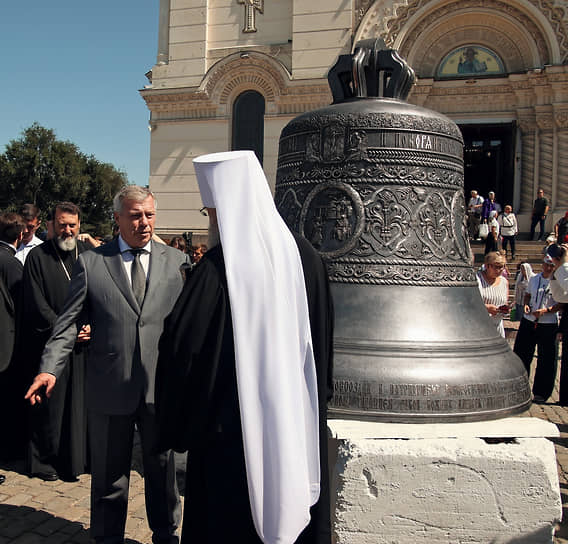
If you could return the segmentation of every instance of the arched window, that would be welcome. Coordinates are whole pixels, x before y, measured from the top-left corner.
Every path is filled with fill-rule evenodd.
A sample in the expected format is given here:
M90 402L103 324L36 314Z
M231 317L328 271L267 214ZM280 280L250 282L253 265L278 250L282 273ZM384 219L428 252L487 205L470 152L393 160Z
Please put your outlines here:
M232 131L232 150L253 150L261 164L263 163L264 125L265 101L263 96L259 93L255 91L245 91L236 98L233 108Z
M455 49L445 56L438 68L437 73L438 78L474 77L491 76L499 75L505 73L505 69L504 64L500 57L493 51L485 47L478 45L466 45Z

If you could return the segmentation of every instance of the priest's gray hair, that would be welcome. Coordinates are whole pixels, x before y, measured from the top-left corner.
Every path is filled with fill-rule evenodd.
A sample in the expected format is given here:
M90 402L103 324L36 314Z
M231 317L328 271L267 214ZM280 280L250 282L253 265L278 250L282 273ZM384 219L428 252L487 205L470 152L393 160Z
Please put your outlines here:
M150 196L154 198L154 204L157 209L157 202L152 192L148 188L136 185L126 185L120 189L113 199L113 211L117 213L122 213L123 204L124 200L132 200L136 202L141 202L145 200Z

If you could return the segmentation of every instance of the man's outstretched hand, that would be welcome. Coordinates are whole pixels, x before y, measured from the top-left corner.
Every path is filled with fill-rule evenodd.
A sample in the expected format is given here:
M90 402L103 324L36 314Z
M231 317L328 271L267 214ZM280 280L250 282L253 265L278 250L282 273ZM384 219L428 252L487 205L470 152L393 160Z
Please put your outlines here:
M53 374L47 373L39 373L34 379L32 384L25 395L25 399L30 401L30 405L41 404L42 400L42 388L45 388L45 396L49 399L56 382L56 378Z

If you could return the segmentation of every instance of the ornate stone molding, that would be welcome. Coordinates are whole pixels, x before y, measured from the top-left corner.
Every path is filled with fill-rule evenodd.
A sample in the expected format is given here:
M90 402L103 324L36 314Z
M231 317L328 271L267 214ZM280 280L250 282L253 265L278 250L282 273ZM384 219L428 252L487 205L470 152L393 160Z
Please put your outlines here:
M531 107L525 110L517 110L517 121L520 129L523 134L534 133L537 127L536 119L534 111Z
M510 94L513 91L510 85L495 85L490 86L477 86L459 87L433 86L430 92L430 96L465 96L488 95Z
M541 108L538 105L535 109L535 117L536 123L540 131L549 131L553 129L555 124L554 116L551 107L546 106Z
M275 95L279 94L286 86L283 74L284 68L278 69L271 58L266 55L248 51L245 57L237 53L220 61L213 66L205 77L202 87L209 96L216 96L222 104L226 99L232 89L242 81L247 84L253 83L261 89L267 101L273 101Z
M497 0L458 0L445 4L431 11L419 21L405 37L403 42L400 46L400 52L403 57L407 56L410 48L428 28L441 19L452 15L458 10L491 10L515 20L519 28L530 35L537 47L542 65L549 63L551 55L542 32L530 17L510 4ZM407 8L402 8L397 12L398 18L390 22L389 34L394 42L410 17L423 6L427 4L429 0L419 0L411 3Z
M356 29L371 6L374 2L374 0L355 0L354 19L354 28Z
M407 5L409 0L378 0L373 3L359 0L360 5L359 12L367 6L365 13L361 15L357 23L359 27L357 31L357 39L362 39L374 36L383 38L388 46L393 45L389 32L388 24L392 19L396 18L398 9ZM372 4L372 6L367 5Z
M245 56L236 53L217 62L209 71L199 88L191 88L171 90L145 89L141 93L149 108L155 115L154 121L223 117L229 113L232 101L244 90L256 90L266 98L266 114L279 114L300 113L329 104L332 98L326 80L316 80L309 84L292 81L285 68L268 55L248 50Z
M382 37L388 45L393 45L399 34L414 14L430 5L437 4L431 0L378 0L371 5L366 0L359 0L356 6L358 10L356 22L359 27L357 31L357 39L361 39L375 36ZM560 53L560 60L565 62L568 57L568 6L564 0L526 0L543 14L550 24L550 39L554 34ZM552 61L549 57L549 53L545 38L539 28L526 13L515 7L512 3L495 0L480 0L475 3L468 2L467 7L473 8L496 9L505 13L523 24L527 29L541 52L543 63ZM451 5L453 10L462 9L467 5L462 1L445 4L441 8ZM433 12L441 13L437 7L425 18L430 18Z
M217 110L217 105L212 102L204 92L197 91L179 90L172 92L154 91L151 89L144 89L141 94L153 116L154 121L174 119L203 118L215 117Z
M564 110L558 111L555 110L553 115L556 126L560 129L567 129L568 127L568 110Z
M527 0L540 10L546 17L553 29L557 38L563 63L568 59L568 7L565 0Z

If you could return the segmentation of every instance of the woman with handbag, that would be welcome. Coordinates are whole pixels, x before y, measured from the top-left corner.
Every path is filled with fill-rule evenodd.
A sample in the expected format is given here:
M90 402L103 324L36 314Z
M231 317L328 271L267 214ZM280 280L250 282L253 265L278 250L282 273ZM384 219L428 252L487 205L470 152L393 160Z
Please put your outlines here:
M524 298L528 285L529 281L535 274L530 264L526 262L523 262L519 264L515 281L515 289L514 293L515 303L515 321L520 321L523 316L524 310Z

